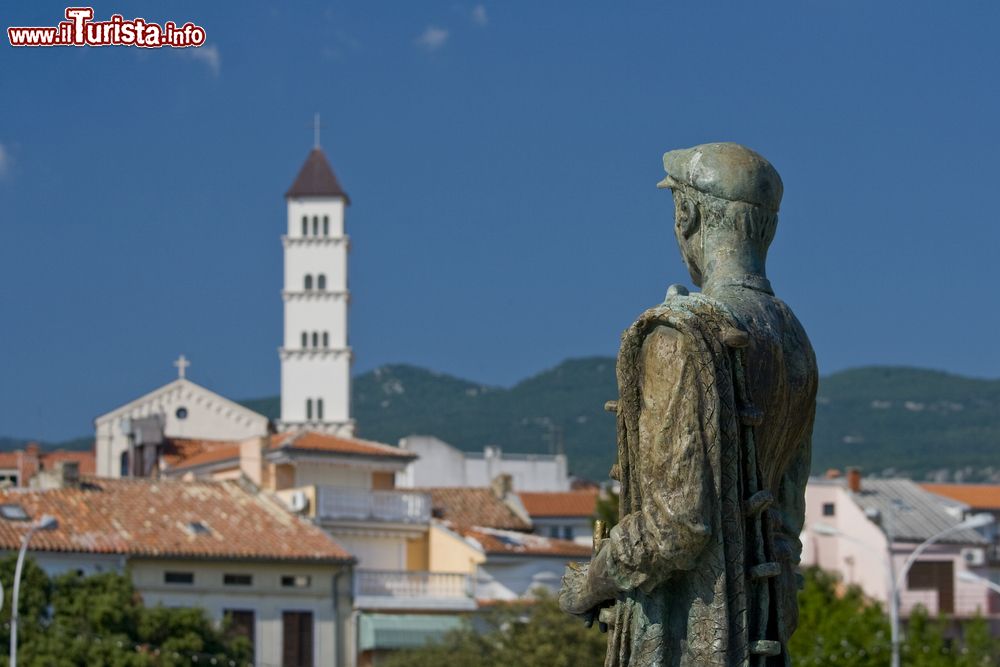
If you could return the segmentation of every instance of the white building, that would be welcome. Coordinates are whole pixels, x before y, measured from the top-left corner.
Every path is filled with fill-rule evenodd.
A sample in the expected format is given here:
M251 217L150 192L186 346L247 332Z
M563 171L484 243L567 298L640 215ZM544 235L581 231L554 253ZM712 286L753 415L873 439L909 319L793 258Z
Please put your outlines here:
M236 482L90 479L81 484L75 475L64 475L61 485L40 490L10 489L0 491L0 551L15 553L31 523L46 514L58 517L57 529L37 535L31 544L31 556L50 576L76 570L86 575L102 572L128 573L145 606L199 607L215 622L230 616L237 631L245 634L254 647L254 665L328 665L340 667L354 666L354 620L351 605L352 557L320 528L292 514L267 494L254 493Z
M417 454L419 458L407 467L405 471L397 476L396 485L401 488L430 487L488 487L499 475L509 475L515 492L532 491L569 491L570 487L566 455L522 454L505 454L499 447L491 446L484 448L483 453L464 452L432 436L411 435L400 440L400 448Z
M912 481L904 479L862 479L859 473L851 471L847 478L810 479L806 491L806 521L801 537L803 546L802 563L837 572L845 584L859 586L871 598L886 603L889 598L890 584L887 574L886 559L891 557L896 573L901 572L906 561L925 540L941 535L940 539L921 552L903 579L900 591L901 615L905 619L917 605L922 605L932 615L942 614L959 619L981 614L1000 625L1000 609L991 600L997 596L983 585L965 580L961 573L966 572L994 580L988 551L989 541L978 532L969 528L955 529L964 516Z
M184 378L187 362L182 356L178 363L180 378L99 417L95 421L96 475L103 477L149 476L158 463L162 444L169 439L238 440L266 435L268 431L268 418Z
M345 209L349 202L322 150L318 146L311 151L292 186L287 192L287 232L282 238L284 250L284 342L279 352L281 363L281 414L278 429L304 428L345 436L353 435L354 425L350 413L350 376L352 355L348 342L348 261L349 240L345 232Z

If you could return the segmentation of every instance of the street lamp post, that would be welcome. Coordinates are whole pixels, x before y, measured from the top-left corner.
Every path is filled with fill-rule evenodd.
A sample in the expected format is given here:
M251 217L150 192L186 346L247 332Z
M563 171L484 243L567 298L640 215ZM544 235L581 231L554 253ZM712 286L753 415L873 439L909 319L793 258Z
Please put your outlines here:
M963 570L958 573L958 578L969 583L973 583L981 585L999 594L1000 594L1000 584L967 570Z
M23 538L15 568L12 601L10 646L9 663L10 667L17 667L17 640L19 611L18 607L20 583L24 560L30 540L37 531L50 531L58 528L58 521L50 515L43 515L37 522L33 524Z
M909 570L917 559L928 547L947 536L960 530L981 528L993 523L995 519L993 515L984 513L971 516L965 520L932 536L917 546L905 561L901 569L896 575L892 554L893 536L889 530L882 526L887 539L887 553L883 556L888 573L891 633L891 667L900 667L900 590ZM813 526L813 531L820 535L839 536L872 550L875 550L860 540L847 535L834 526L820 523ZM872 520L878 522L878 517L872 516ZM960 577L966 573L959 573Z

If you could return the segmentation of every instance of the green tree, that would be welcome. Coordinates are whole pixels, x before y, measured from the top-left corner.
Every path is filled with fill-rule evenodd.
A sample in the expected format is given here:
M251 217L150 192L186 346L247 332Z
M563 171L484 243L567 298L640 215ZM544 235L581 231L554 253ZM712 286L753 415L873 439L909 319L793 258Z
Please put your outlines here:
M805 585L799 596L799 625L789 644L789 650L795 665L814 667L885 667L890 654L890 627L886 616L879 605L868 600L858 587L842 588L834 575L815 568L804 570Z
M97 665L112 667L169 667L192 664L196 655L199 663L247 665L250 661L252 649L245 638L232 636L225 624L219 628L207 618L202 609L146 608L128 576L112 573L85 576L69 573L51 579L28 558L22 575L19 626L19 664L29 667L67 667ZM9 614L15 557L0 560L0 574L7 596L4 613ZM0 666L6 665L10 642L9 623L0 626Z

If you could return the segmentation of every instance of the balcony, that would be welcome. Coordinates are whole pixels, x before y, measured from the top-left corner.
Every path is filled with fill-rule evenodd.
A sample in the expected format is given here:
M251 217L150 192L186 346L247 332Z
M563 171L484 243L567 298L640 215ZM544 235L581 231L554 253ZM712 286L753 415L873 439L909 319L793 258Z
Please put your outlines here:
M431 504L430 495L425 493L398 491L374 491L337 487L317 486L316 517L322 521L343 521L386 522L410 524L428 524L431 516Z
M416 571L355 570L355 604L359 609L404 610L424 609L445 610L469 610L477 608L473 593L473 582L471 576L460 573L436 573Z

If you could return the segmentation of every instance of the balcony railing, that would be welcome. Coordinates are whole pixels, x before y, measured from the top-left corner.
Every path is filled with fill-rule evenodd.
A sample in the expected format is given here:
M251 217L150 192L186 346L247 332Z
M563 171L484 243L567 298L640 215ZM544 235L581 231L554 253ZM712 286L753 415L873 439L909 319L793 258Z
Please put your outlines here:
M431 502L429 494L424 493L397 491L373 491L335 487L327 487L319 486L317 490L317 517L322 520L376 521L416 524L429 522L431 514Z
M437 573L412 571L355 570L355 603L362 608L403 609L463 609L475 607L472 577L461 573Z

